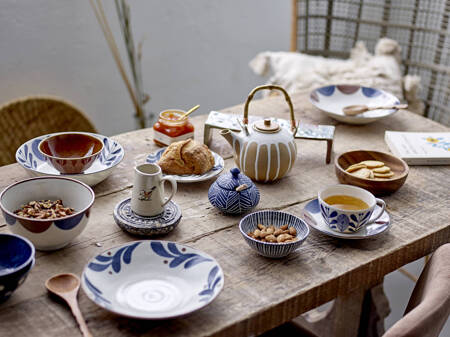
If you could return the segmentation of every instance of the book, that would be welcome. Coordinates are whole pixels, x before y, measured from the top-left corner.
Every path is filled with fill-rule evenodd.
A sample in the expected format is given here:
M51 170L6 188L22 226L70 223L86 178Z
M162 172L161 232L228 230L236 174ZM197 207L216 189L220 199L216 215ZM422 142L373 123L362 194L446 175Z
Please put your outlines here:
M401 158L411 165L450 165L450 132L405 132L385 131L385 140L393 154Z

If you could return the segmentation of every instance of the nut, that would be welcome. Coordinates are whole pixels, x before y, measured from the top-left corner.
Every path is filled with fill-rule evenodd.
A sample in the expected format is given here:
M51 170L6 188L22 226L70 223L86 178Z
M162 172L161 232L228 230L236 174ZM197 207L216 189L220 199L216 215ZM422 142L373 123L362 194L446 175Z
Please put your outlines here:
M71 215L75 212L73 208L64 207L62 200L50 201L52 200L43 200L39 201L31 201L26 204L21 206L22 207L14 212L16 215L29 218L42 219L52 219L59 218Z
M267 226L260 224L256 225L258 228L253 231L247 234L252 238L264 242L277 243L281 243L292 242L297 240L297 230L293 227L289 227L287 224L277 228L273 225Z

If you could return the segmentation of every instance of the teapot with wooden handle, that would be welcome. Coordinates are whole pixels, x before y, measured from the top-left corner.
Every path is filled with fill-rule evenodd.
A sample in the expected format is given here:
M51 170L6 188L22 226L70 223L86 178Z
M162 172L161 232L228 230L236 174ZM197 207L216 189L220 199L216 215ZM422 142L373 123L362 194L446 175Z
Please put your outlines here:
M223 130L219 133L227 140L234 150L234 157L236 164L242 172L253 180L260 182L271 182L280 179L288 173L294 165L297 155L297 149L294 137L297 130L292 102L287 92L282 87L274 85L265 85L254 88L250 93L246 101L244 108L244 117L242 123L242 130L239 132L235 132L228 129ZM281 127L277 122L269 118L257 121L248 126L248 111L250 102L256 92L265 89L276 89L281 91L284 95L290 110L291 125L290 129Z

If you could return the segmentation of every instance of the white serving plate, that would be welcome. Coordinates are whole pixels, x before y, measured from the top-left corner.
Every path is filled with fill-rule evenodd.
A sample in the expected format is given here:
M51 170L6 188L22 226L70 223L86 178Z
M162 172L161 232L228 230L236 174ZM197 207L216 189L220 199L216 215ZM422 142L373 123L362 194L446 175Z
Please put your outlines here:
M173 242L154 240L136 241L112 248L91 259L84 269L82 276L82 287L88 297L98 305L109 311L128 317L142 319L168 319L184 315L195 311L207 305L215 299L222 289L224 284L224 274L218 262L209 255L191 247Z
M342 239L364 239L373 238L387 231L391 225L390 217L387 211L384 211L382 216L374 223L364 226L356 232L352 233L343 233L332 230L326 223L321 214L318 198L316 198L307 203L304 208L302 217L309 226L318 231L326 235ZM376 205L373 214L378 214L380 206Z
M342 109L347 106L354 105L378 106L400 104L399 99L393 95L382 90L356 85L330 85L313 90L310 94L310 101L314 106L323 111L329 116L339 121L350 124L367 124L373 122L391 115L397 111L396 109L380 109L365 112L356 116L349 116L345 115Z
M124 149L118 142L102 135L90 133L82 133L99 138L103 143L104 147L99 157L94 162L85 172L78 174L62 174L53 167L38 150L39 143L44 139L54 135L60 134L64 132L40 136L30 140L21 145L16 152L16 162L20 165L32 176L56 176L72 178L80 181L90 186L94 186L107 178L111 174L113 170L122 160L124 156Z
M209 171L201 175L192 174L190 175L168 175L163 173L163 177L171 177L175 179L179 183L191 183L203 181L210 179L217 176L223 171L224 167L224 159L219 155L211 150L215 162L213 168ZM149 155L146 160L147 163L155 164L158 162L166 148L162 148L156 152Z

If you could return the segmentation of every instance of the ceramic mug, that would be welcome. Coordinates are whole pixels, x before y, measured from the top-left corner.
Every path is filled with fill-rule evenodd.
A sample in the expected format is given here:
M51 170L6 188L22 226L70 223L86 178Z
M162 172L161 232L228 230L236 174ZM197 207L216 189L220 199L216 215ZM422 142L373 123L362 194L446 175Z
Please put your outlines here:
M340 184L328 187L318 193L318 199L319 201L321 214L328 226L335 231L345 233L354 233L364 226L375 222L383 213L385 209L385 202L382 200L377 198L371 193L359 187L348 185ZM324 202L324 199L335 195L345 195L357 198L365 202L370 207L360 210L345 210L337 208ZM381 207L381 209L377 215L372 218L371 217L375 208L375 204Z
M143 216L155 216L162 213L164 211L164 207L173 197L177 190L177 184L174 178L167 177L163 178L161 168L156 164L143 164L135 167L134 178L134 183L132 191L131 206L132 211L137 214ZM170 196L168 198L164 198L164 182L166 181L170 182L172 188Z

